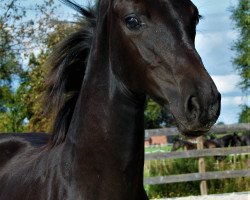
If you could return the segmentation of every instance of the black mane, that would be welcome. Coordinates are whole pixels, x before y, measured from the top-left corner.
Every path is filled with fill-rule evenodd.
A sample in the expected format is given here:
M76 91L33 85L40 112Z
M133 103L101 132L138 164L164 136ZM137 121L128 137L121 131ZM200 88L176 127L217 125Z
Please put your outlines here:
M53 127L51 140L52 146L62 143L65 139L70 123L79 94L82 83L84 78L87 61L92 42L93 33L96 24L95 9L91 8L86 9L71 1L65 0L60 0L64 3L68 5L81 14L83 18L80 22L81 24L80 29L70 35L57 46L50 57L47 64L51 69L48 77L45 95L45 104L47 112L55 114L55 121Z

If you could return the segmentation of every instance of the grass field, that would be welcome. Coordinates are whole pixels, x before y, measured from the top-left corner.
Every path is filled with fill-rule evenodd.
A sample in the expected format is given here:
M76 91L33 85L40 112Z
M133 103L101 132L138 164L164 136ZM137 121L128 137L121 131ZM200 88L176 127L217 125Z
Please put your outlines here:
M155 147L151 146L152 147L147 147L145 148L145 152L146 154L150 153L165 152L170 152L172 148L172 145L168 145L164 146L159 146Z

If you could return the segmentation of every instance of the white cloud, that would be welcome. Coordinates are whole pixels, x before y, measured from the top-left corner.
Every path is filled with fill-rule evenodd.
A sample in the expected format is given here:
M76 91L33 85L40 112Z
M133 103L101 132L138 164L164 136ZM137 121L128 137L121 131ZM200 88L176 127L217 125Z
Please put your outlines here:
M197 33L196 40L195 42L197 50L204 55L211 53L213 54L219 50L221 54L224 53L225 49L230 48L235 40L239 37L239 32L238 32L235 30L228 30L226 31L210 31Z
M244 96L236 96L232 97L222 97L222 101L221 103L223 107L234 106L238 106L246 104L246 105L250 105L250 97Z
M202 54L206 54L210 52L215 48L217 48L222 45L224 41L224 37L223 37L221 32L208 32L204 33L197 33L196 40L196 47L198 51L204 53Z
M218 122L223 122L227 124L231 124L238 123L239 115L241 113L241 109L240 105L248 104L246 105L250 106L250 98L245 96L240 96L226 97L223 95L222 94L221 110L221 114L218 120Z
M214 81L219 91L224 94L227 93L236 92L240 90L237 87L237 85L240 81L240 76L234 74L230 74L228 75L216 75L212 76L212 78Z

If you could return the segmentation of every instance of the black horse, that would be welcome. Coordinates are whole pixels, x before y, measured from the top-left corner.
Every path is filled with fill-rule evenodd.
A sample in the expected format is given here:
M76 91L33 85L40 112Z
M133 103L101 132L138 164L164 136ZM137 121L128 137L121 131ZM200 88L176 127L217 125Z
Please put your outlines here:
M237 146L250 146L250 132L248 132L240 136L236 137L237 142Z
M148 199L143 186L144 144L144 111L146 95L151 97L163 106L168 104L178 124L180 131L187 136L198 136L209 130L218 118L220 111L220 95L214 83L204 67L194 45L197 24L199 20L199 14L197 9L190 0L98 0L95 10L89 11L67 0L63 1L76 9L85 17L86 23L80 30L70 36L58 46L50 60L52 68L48 83L47 98L50 112L57 112L57 116L54 124L53 135L47 145L41 148L35 148L20 140L5 140L0 143L0 148L10 149L14 146L18 150L10 156L1 157L0 180L0 200L6 200L144 200Z
M177 151L178 149L191 150L197 149L197 145L194 143L181 139L175 139L173 143L173 145L171 151Z
M186 150L192 150L197 149L197 144L192 142L181 139L175 139L173 143L173 147L172 147L171 151L177 151L177 150L182 148ZM219 148L220 146L220 145L216 140L212 139L205 139L203 143L204 148Z
M235 133L231 134L229 134L222 137L217 138L209 140L212 141L213 141L216 146L216 148L231 147L239 146L239 143L240 137Z
M217 138L206 140L204 141L206 148L216 148L233 147L240 146L241 144L240 138L237 133L232 133L234 134L229 134L219 138ZM216 160L220 161L224 160L227 156L214 156Z

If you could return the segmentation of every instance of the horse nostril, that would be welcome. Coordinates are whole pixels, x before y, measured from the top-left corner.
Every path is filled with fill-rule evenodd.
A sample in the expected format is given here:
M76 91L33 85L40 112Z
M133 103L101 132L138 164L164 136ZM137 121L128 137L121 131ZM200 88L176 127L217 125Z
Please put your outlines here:
M187 101L186 104L186 113L188 114L188 118L194 120L198 118L200 108L197 97L191 96L190 96Z
M221 102L221 95L219 92L218 95L214 104L210 107L209 112L209 116L211 117L215 117L219 116L220 112Z

